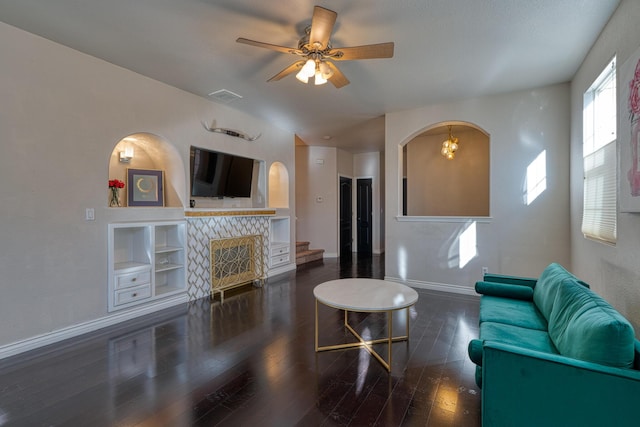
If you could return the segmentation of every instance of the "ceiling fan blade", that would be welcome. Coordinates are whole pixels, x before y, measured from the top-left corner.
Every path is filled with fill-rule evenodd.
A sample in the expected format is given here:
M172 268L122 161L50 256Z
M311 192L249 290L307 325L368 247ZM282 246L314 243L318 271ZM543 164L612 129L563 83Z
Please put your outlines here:
M337 13L331 10L319 6L315 6L314 9L309 37L309 44L313 47L316 42L320 44L319 50L324 50L327 46L337 18Z
M349 80L346 77L332 62L326 61L326 62L332 71L333 72L332 76L327 79L337 88L340 88L349 84Z
M236 42L253 46L267 49L277 51L283 53L300 54L300 51L298 49L287 47L266 43L256 41L244 38L237 38Z
M391 42L367 45L352 47L333 49L330 53L330 55L336 52L342 52L342 56L337 56L331 58L337 61L382 58L389 58L393 57L394 51L394 43Z
M269 79L268 82L275 81L277 81L288 75L301 69L301 68L305 63L307 61L302 60L294 63L287 67L277 74Z

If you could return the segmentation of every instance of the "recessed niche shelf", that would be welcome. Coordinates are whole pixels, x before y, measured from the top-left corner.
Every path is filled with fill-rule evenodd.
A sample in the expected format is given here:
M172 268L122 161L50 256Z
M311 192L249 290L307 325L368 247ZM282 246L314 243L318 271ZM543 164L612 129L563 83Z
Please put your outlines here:
M125 188L120 191L120 199L122 206L112 209L141 209L127 206L127 194L131 185L127 182L127 169L131 168L138 169L159 170L163 171L163 181L164 207L185 207L183 201L188 199L185 194L186 186L184 182L185 167L179 152L170 142L156 135L145 132L139 132L127 136L116 143L109 158L109 171L108 180L116 179L125 182ZM128 161L123 162L120 155L125 152L132 156ZM105 185L105 202L108 206L108 189ZM163 209L163 207L149 208L155 210Z

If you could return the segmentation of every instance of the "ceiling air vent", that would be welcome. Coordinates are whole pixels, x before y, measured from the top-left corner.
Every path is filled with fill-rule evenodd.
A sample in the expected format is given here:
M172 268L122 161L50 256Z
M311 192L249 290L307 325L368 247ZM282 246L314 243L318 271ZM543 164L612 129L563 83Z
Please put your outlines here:
M225 104L228 104L234 101L242 98L242 96L230 91L225 89L221 89L208 94L214 101Z

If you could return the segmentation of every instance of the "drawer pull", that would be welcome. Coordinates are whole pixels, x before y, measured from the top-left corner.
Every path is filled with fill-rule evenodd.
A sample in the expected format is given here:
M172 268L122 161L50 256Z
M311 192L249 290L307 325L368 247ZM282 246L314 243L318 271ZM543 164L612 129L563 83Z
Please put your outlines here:
M132 282L135 282L137 279L135 276L132 280Z
M136 297L139 295L137 293L133 293L132 296L132 297Z

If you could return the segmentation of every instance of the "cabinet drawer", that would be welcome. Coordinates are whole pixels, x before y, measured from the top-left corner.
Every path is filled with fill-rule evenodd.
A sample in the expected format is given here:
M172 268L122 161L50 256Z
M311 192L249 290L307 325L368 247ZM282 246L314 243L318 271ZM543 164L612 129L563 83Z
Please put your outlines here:
M150 270L145 270L147 271L142 271L131 273L117 275L115 279L115 289L119 289L146 284L150 282L151 275Z
M273 257L278 255L287 254L289 253L289 245L282 245L280 246L272 247L271 250L270 255Z
M270 261L270 265L273 267L282 264L289 262L290 257L288 253L284 254L271 257Z
M125 304L144 299L151 297L151 287L149 283L144 285L135 287L122 290L116 291L114 295L114 306Z

